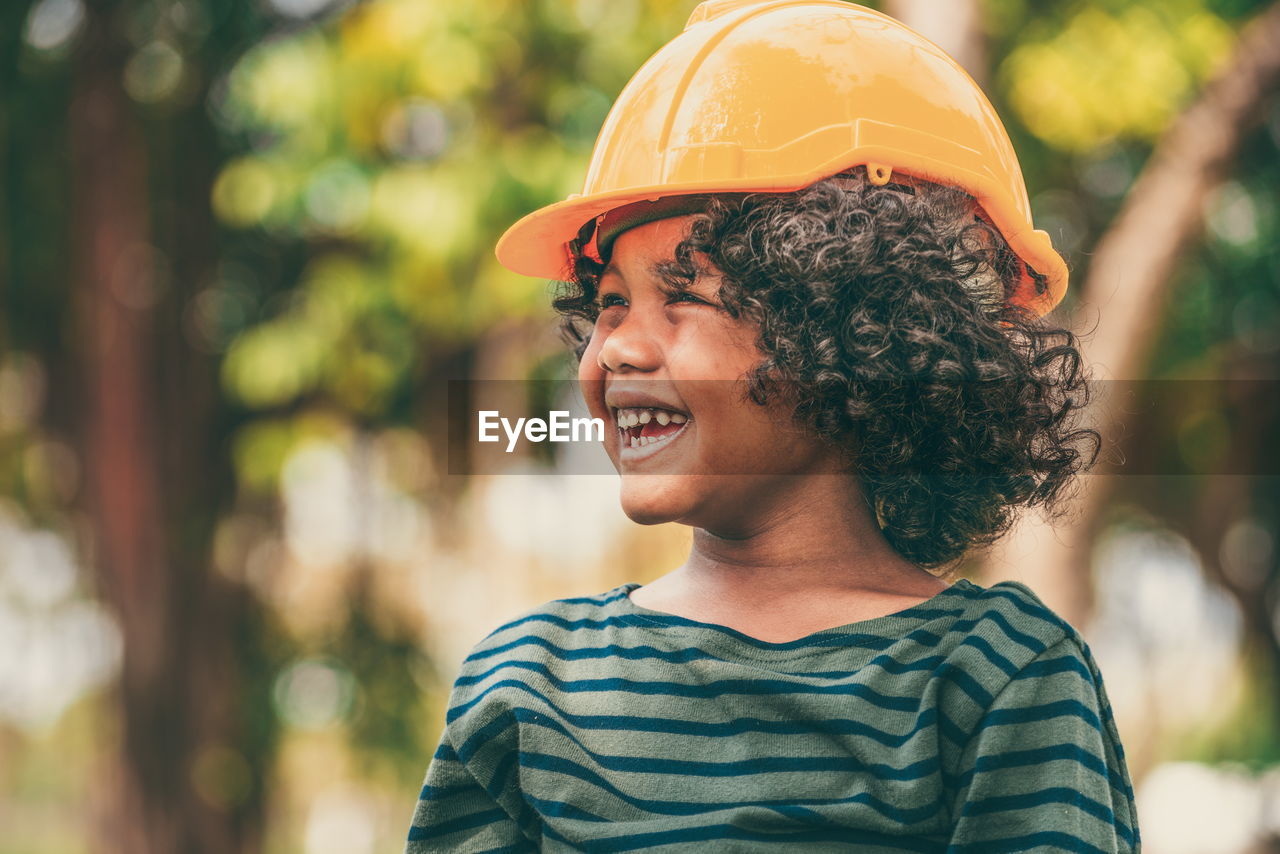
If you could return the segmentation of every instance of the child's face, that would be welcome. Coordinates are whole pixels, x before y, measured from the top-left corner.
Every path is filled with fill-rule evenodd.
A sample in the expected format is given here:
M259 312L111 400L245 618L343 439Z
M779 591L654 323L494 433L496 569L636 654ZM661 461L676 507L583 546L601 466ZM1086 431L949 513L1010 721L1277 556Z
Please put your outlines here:
M605 449L622 478L621 496L624 513L642 525L673 521L729 533L780 497L783 476L839 471L836 449L793 424L789 407L777 401L764 408L744 399L745 375L761 361L755 323L733 318L718 306L719 273L711 267L693 283L688 294L663 294L663 281L652 267L674 257L674 247L685 237L690 216L663 219L625 231L614 244L611 262L601 278L597 300L601 310L579 368L579 379L591 414L606 422ZM660 427L656 413L642 430L661 440L635 448L618 426L618 408L643 408L647 404L687 416ZM651 400L628 400L628 395L647 395ZM785 479L794 488L796 478Z

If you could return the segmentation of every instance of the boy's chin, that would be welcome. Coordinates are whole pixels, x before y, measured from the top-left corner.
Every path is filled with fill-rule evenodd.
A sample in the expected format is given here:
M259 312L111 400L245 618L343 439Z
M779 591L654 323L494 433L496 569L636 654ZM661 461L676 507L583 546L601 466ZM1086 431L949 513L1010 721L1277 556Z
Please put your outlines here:
M645 475L629 474L622 477L620 496L622 511L635 523L645 525L653 525L676 521L686 516L692 508L692 496L685 493L689 478L681 475Z

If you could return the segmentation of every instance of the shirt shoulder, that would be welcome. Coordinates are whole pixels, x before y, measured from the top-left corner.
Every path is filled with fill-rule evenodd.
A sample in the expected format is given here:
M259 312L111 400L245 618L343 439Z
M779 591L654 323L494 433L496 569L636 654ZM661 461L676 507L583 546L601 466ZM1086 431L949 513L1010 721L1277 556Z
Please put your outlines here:
M518 649L528 652L534 647L550 651L589 643L593 637L620 624L614 603L628 594L625 586L594 595L551 600L523 612L498 626L473 647L463 663L462 673L473 670L482 663Z
M960 607L951 610L949 618L925 626L937 638L929 652L941 660L937 672L947 686L938 696L955 741L965 741L998 695L1033 663L1047 655L1057 655L1065 641L1082 643L1075 629L1041 600L1031 588L1021 582L1003 581L985 587L969 582L956 582L965 586L959 592L963 597Z
M1006 677L1012 677L1016 672L1065 638L1079 638L1078 632L1063 618L1054 611L1027 585L1016 581L1001 581L986 587L968 583L963 611L957 617L950 631L954 641L981 650Z
M552 600L527 610L504 622L473 646L460 667L451 692L447 721L452 722L463 717L482 720L490 718L506 706L505 698L517 699L555 690L564 663L592 655L605 636L611 635L625 622L612 606L628 592L624 586L595 595Z

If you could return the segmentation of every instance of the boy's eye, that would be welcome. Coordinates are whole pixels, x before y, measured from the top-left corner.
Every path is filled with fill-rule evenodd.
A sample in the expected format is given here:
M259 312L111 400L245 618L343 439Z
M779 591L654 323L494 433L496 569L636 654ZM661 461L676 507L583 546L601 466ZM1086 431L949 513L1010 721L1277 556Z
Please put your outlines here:
M596 307L601 310L615 306L625 306L628 301L619 293L606 293L596 296ZM713 304L689 291L675 291L668 295L669 302L691 302L697 304L711 305Z
M695 304L705 305L717 309L723 308L716 302L698 295L691 291L685 290L669 291L668 296L670 302L689 302Z
M710 304L690 291L680 291L672 294L671 298L673 302L689 301L697 303Z

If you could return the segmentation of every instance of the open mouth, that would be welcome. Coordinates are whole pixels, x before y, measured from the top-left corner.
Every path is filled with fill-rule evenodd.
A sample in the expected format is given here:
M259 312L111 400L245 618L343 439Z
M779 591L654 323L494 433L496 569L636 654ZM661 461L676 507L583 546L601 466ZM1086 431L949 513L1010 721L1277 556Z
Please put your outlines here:
M639 449L668 442L683 430L690 417L685 413L657 408L628 408L615 409L615 420L620 436L623 449Z

